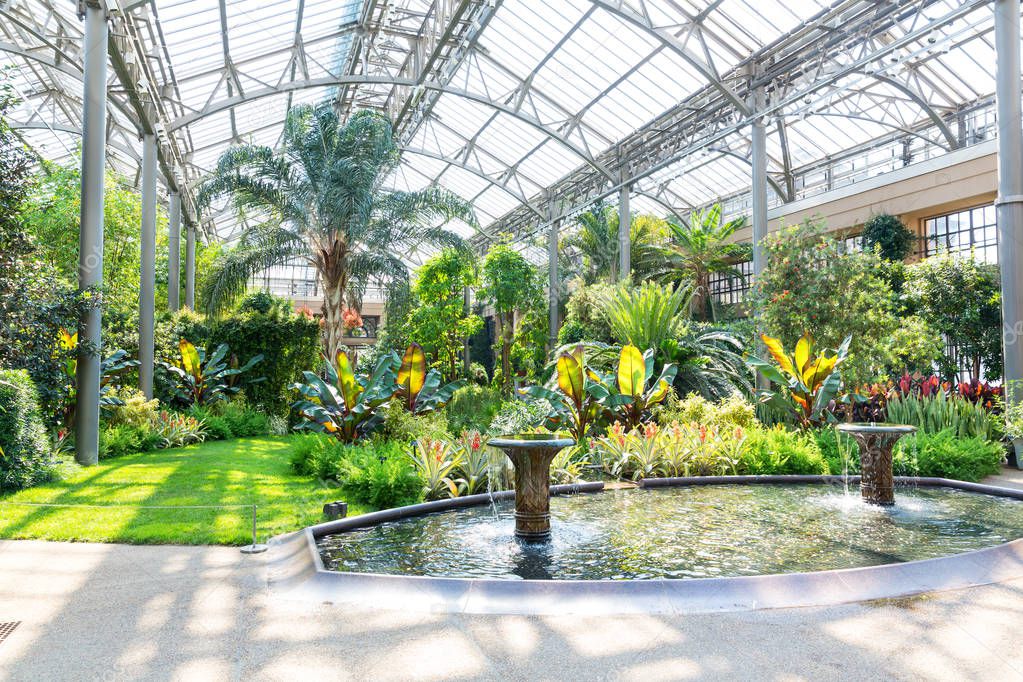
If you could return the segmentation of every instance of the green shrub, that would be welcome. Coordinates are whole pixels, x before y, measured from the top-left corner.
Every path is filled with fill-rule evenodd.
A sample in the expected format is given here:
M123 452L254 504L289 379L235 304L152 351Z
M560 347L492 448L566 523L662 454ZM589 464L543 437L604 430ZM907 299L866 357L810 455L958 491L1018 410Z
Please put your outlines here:
M834 427L826 426L812 432L818 447L832 474L840 474L844 472L851 474L859 474L859 455L858 446L853 438L845 434L840 434Z
M392 443L375 447L359 446L351 447L344 462L342 487L354 501L382 509L418 503L423 500L424 482L408 459L397 445Z
M443 440L451 440L451 436L448 430L448 421L443 410L415 415L408 412L398 401L394 400L386 408L380 432L380 436L384 439L406 444L416 440L430 439Z
M486 431L493 419L500 410L503 404L502 394L498 389L475 385L468 385L456 391L446 407L448 430L453 434L460 434L464 431L478 430L482 432Z
M803 474L820 475L829 473L829 467L812 435L786 429L780 426L769 429L755 430L749 433L742 449L737 469L744 474Z
M1005 454L1004 446L999 442L987 440L979 437L958 437L950 430L944 430L934 434L920 433L900 439L895 448L896 475L917 475L925 477L940 477L975 482L989 475L998 473Z
M270 433L270 426L269 419L266 414L254 408L244 400L238 399L232 401L219 404L215 406L214 411L225 423L234 438L239 438L266 435Z
M55 473L57 463L47 438L41 415L35 384L25 370L0 370L0 449L4 453L0 460L0 489L15 490L31 486L49 480Z
M691 394L680 400L676 393L670 392L663 405L655 409L654 418L662 426L668 426L673 422L688 424L694 422L707 426L713 426L721 429L739 427L749 430L756 427L758 423L755 406L738 394L734 394L717 402L712 402L697 394Z
M302 371L318 366L320 356L320 330L316 321L293 313L289 303L263 293L252 295L244 300L236 313L211 324L208 347L212 348L221 343L227 343L233 354L243 361L260 354L264 357L254 372L263 377L267 380L246 387L246 396L250 405L263 407L268 414L287 415L292 398L287 387L302 378Z
M551 410L551 404L546 400L516 400L505 401L490 423L487 433L491 435L507 435L528 432L538 428L546 419Z
M325 435L314 433L305 433L293 437L290 458L291 466L297 474L317 477L322 480L337 480L340 460L345 456L344 446L335 439Z
M944 430L950 430L955 435L962 438L977 437L985 439L995 439L1000 438L1003 426L1001 418L989 411L981 404L956 395L948 396L941 390L926 397L916 395L898 396L891 398L886 405L888 421L892 423L914 425L924 433L935 434Z
M186 412L191 416L199 420L204 424L206 437L207 440L226 440L234 437L234 434L227 420L218 414L209 406L194 405Z
M100 431L99 442L99 459L105 459L142 452L144 444L153 443L149 436L152 432L148 428L126 424L103 426Z
M122 387L114 391L113 395L124 404L118 405L111 405L106 408L106 422L111 425L130 425L142 428L152 426L158 418L160 406L158 399L147 400L142 392L135 388L129 387Z

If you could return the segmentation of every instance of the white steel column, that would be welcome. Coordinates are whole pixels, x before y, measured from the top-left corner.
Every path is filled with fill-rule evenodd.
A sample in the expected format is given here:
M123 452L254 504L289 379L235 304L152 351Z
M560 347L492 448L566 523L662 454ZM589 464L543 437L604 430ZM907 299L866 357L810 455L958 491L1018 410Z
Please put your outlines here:
M1019 250L1023 241L1023 116L1021 109L1020 0L995 0L996 96L998 131L998 197L996 203L996 214L999 245L998 253L1001 276L1001 297L1003 324L1004 377L1006 385L1013 389L1005 392L1008 401L1023 400L1023 386L1009 383L1023 380L1023 270ZM1017 466L1023 468L1020 457L1023 452L1017 451Z
M195 310L195 268L196 230L194 225L190 223L186 225L186 247L185 270L185 306L192 310Z
M548 286L549 316L549 352L553 352L558 346L557 342L559 329L559 301L560 281L558 263L558 249L560 226L560 219L550 225L548 236L548 267L549 271Z
M143 139L143 150L141 206L141 257L139 313L139 387L148 400L153 397L154 347L155 269L156 219L156 176L157 154L156 139L154 135L145 135Z
M628 279L631 275L631 218L629 202L630 198L630 188L627 184L620 189L619 198L619 223L618 242L619 260L618 275L620 282Z
M767 177L766 124L762 116L757 116L754 120L751 133L752 193L752 206L753 262L754 278L758 277L766 265L763 252L763 243L768 231L767 190L768 186ZM759 88L755 96L758 109L763 106L763 91Z
M180 253L181 231L181 202L179 193L172 191L169 195L168 210L169 223L168 228L168 255L169 259L168 270L168 307L170 311L175 312L180 308Z
M97 2L86 2L84 8L83 123L79 252L79 291L98 290L102 287L103 263L103 233L106 126L106 83L108 30L104 8ZM79 328L79 354L76 371L77 400L75 429L76 459L81 465L95 465L98 461L98 450L102 312L98 305L92 305L83 314Z

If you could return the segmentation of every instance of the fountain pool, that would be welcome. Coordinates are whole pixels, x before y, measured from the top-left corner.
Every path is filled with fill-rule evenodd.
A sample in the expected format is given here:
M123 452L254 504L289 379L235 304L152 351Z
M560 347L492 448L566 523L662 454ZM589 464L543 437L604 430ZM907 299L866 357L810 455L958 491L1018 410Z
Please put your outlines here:
M551 498L551 535L548 543L524 542L515 537L515 510L511 500L499 501L495 509L488 505L405 518L317 539L324 567L329 570L361 573L506 580L608 580L684 579L792 573L873 566L941 557L998 545L1023 537L1023 501L940 487L902 487L895 507L864 505L858 495L845 495L837 485L709 485L623 490Z

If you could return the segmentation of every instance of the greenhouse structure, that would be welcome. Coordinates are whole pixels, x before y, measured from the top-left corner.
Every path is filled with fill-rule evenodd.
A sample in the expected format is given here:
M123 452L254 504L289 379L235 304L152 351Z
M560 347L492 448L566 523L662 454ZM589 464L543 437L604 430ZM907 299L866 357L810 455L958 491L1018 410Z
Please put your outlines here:
M0 676L16 679L428 678L1017 679L1023 674L1023 311L1023 85L1020 0L24 0L0 0Z

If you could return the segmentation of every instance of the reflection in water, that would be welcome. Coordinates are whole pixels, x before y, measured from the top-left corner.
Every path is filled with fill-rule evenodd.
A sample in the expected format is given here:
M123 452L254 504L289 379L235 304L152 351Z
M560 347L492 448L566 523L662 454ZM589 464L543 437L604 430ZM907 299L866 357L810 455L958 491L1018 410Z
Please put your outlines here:
M548 542L528 543L515 539L512 500L497 502L496 514L490 505L431 514L323 538L318 542L327 569L392 574L519 579L623 579L716 577L821 570L883 564L942 556L995 545L1023 536L1023 502L943 488L899 489L896 506L883 508L861 503L855 493L843 495L841 489L822 485L713 485L682 488L625 490L552 498L552 536Z
M549 580L555 577L550 573L553 564L552 551L552 544L549 540L539 541L533 541L516 538L516 542L519 546L519 551L515 559L513 573L520 578L528 580Z

